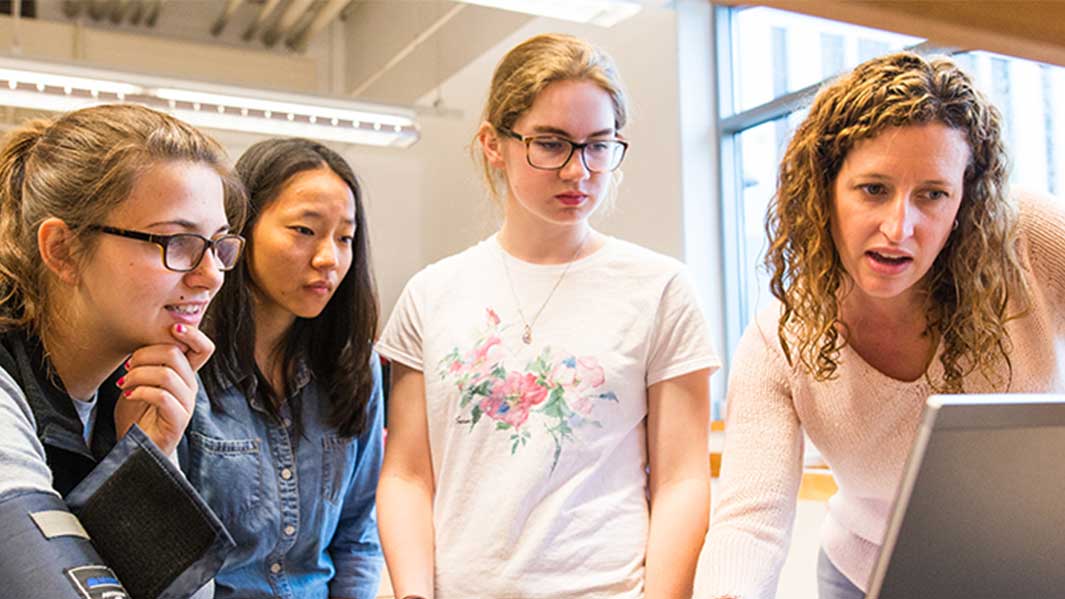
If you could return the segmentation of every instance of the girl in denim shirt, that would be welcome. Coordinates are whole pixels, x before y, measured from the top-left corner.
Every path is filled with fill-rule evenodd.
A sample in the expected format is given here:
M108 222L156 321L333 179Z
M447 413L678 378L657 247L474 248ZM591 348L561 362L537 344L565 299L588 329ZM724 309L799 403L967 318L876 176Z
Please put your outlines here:
M377 326L376 296L368 262L368 245L360 186L344 158L318 143L300 139L272 139L251 146L235 166L248 191L247 259L232 273L208 316L207 329L220 350L204 370L204 387L183 448L189 479L225 523L238 545L216 578L216 598L373 598L377 593L382 560L373 509L382 453L381 369L370 345Z

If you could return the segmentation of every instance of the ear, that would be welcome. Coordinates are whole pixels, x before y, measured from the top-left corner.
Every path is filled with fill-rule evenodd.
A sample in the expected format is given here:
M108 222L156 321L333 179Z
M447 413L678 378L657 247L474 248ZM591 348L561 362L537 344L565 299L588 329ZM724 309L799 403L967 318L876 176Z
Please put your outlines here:
M75 234L66 223L60 219L51 217L42 222L38 228L37 237L38 249L42 260L47 268L63 282L69 285L76 284L78 271L76 263L73 257L73 244L75 240Z
M494 127L486 121L481 124L478 131L477 138L481 146L486 163L494 168L503 169L505 165L500 139Z

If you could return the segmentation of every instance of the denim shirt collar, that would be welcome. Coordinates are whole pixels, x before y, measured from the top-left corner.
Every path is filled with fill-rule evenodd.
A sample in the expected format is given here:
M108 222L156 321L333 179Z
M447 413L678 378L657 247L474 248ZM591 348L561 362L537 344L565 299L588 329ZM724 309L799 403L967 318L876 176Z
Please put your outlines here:
M255 375L258 367L254 365L252 370L245 372L238 380L229 382L222 389L226 394L237 393L242 389L247 388L249 392L248 396L250 405L256 410L265 412L258 389L259 379ZM296 396L311 382L314 377L305 357L301 356L297 359L293 387L287 390L286 400L290 400Z

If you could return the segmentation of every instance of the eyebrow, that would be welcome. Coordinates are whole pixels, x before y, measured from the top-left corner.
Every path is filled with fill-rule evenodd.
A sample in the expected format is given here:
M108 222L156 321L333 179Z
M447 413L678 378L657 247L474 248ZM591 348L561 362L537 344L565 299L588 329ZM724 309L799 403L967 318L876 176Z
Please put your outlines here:
M302 210L295 215L298 218L306 218L321 219L326 218L319 212L310 208ZM355 225L356 223L354 217L348 218L346 217L341 221L346 224Z
M891 177L878 173L859 173L852 176L852 179L871 179L879 181L892 181ZM928 185L929 184L933 185L948 186L953 185L949 181L937 179L929 179L919 182L922 184Z
M195 231L199 228L197 224L187 220L181 219L173 219L175 220L160 221L149 224L145 228L152 229L150 228L165 226L177 226L189 231ZM216 235L231 230L228 223L219 227L212 235Z
M572 139L574 137L569 132L559 128L548 126L534 126L533 131L540 133L553 134ZM616 131L613 127L596 131L586 136L586 139L589 138L607 135L615 135Z

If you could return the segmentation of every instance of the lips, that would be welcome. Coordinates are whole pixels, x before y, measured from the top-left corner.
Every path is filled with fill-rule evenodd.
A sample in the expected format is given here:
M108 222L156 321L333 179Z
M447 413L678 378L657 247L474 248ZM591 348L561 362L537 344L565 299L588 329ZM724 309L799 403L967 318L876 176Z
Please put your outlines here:
M325 282L316 282L304 286L305 289L312 293L320 295L328 295L333 291L334 287L332 284Z
M167 312L175 321L191 325L195 325L199 323L207 306L207 302L195 302L191 303L184 303L170 304L163 307Z
M577 206L584 202L588 195L577 192L569 192L569 193L556 194L555 198L564 205L569 206Z
M879 252L869 251L866 254L875 261L885 264L892 265L899 265L908 262L912 262L913 258L909 256L884 254Z
M913 262L913 257L905 254L870 250L864 253L871 267L875 272L887 275L891 275L898 274L906 270Z

